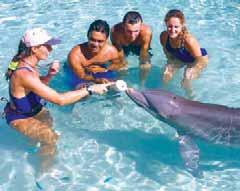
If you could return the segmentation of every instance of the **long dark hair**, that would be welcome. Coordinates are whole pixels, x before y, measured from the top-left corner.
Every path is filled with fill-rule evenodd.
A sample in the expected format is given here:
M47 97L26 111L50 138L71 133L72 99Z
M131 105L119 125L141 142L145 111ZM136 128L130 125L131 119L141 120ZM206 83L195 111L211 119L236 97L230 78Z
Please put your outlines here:
M27 47L21 39L18 46L18 51L16 55L12 58L11 62L18 62L22 59L26 57L31 55L31 47ZM5 74L6 80L10 80L8 79L10 78L12 73L14 70L12 68L8 68Z

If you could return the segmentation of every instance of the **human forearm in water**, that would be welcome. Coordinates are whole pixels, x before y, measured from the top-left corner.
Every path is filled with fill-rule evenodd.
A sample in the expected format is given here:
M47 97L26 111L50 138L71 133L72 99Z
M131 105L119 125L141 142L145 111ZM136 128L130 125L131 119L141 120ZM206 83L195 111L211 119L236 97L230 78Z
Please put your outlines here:
M208 61L208 57L206 56L198 56L200 57L196 57L194 63L193 62L193 67L187 67L184 74L184 78L188 80L191 80L197 78L202 70L203 70L203 68L207 66Z
M111 64L106 68L109 70L116 71L126 69L127 67L127 61L124 56L123 53L123 51L119 53L119 57L116 59L112 60Z

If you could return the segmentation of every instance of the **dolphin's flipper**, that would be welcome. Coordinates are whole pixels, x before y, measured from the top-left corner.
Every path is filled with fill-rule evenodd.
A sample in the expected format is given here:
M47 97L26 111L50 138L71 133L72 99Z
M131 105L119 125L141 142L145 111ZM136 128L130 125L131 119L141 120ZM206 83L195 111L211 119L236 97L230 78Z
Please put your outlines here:
M187 169L193 176L200 177L202 176L202 174L199 170L199 149L198 147L189 136L181 136L179 137L180 153L182 158Z

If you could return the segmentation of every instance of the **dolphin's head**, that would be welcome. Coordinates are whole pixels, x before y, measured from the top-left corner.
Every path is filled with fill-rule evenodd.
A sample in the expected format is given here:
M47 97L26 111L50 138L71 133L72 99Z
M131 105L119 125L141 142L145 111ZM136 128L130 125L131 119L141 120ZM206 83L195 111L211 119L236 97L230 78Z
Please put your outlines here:
M149 106L148 102L145 97L141 92L137 91L134 89L128 89L126 92L129 97L136 103L141 106L145 108L148 108Z
M179 99L177 97L169 92L164 91L160 90L147 90L140 92L139 92L135 90L132 90L127 92L130 97L139 105L145 108L147 108L153 111L159 115L165 118L169 118L174 116L176 114L181 110L178 103L177 99Z

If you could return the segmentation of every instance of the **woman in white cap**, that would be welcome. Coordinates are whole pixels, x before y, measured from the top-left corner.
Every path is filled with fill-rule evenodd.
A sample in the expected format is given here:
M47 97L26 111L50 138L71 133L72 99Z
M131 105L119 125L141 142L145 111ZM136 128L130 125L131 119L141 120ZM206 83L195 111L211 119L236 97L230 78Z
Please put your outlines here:
M10 99L5 108L6 119L9 124L18 131L30 138L41 143L40 152L43 155L52 155L56 151L55 146L58 136L51 127L52 127L52 119L45 107L44 109L43 99L59 105L64 105L76 102L82 98L92 94L93 93L101 94L107 91L107 87L111 85L111 83L94 85L77 90L64 93L58 93L47 85L49 81L58 71L59 67L58 61L51 65L46 76L40 76L36 67L41 60L47 60L49 54L52 50L52 45L60 43L60 40L52 37L42 28L34 28L26 31L20 42L18 53L15 55L10 64L6 75L9 80L9 93Z

